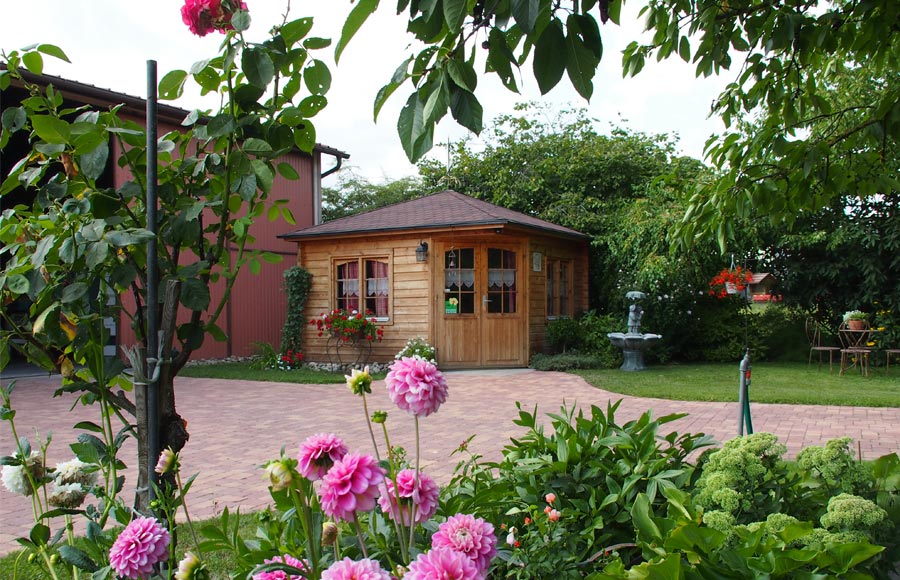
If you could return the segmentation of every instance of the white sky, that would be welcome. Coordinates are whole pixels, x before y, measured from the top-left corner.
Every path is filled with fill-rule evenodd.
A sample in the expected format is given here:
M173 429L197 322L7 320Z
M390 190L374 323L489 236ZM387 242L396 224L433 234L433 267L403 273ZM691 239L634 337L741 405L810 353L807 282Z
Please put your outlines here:
M0 0L0 48L7 51L35 43L53 43L67 52L72 64L45 58L46 73L141 97L146 96L146 60L157 60L160 79L169 69L188 69L193 62L216 55L222 36L216 32L201 38L192 35L179 17L183 0L158 0L142 3L118 0L34 0L27 2ZM626 3L621 29L610 22L601 27L605 54L594 81L594 96L589 104L582 100L564 77L556 89L542 98L531 76L530 61L522 68L520 96L504 89L494 74L481 76L476 94L484 107L485 126L496 115L512 112L514 103L539 99L561 107L584 106L597 121L599 130L606 133L612 124L650 133L678 133L681 152L699 158L708 135L723 130L720 120L707 118L710 104L729 78L694 79L693 67L676 58L661 63L649 62L638 78L621 79L621 52L643 27L635 21L640 2ZM333 64L333 46L315 53L330 66L333 77L328 106L314 118L318 141L349 153L351 157L345 164L376 183L418 173L407 160L396 134L396 118L411 86L399 88L384 107L376 125L372 115L374 96L410 52L412 37L405 32L405 18L394 15L394 1L386 0L344 51L339 67ZM292 0L291 18L314 15L316 21L310 36L330 37L336 42L351 3L339 0ZM280 22L286 4L285 0L246 0L254 22L246 36L252 41L264 41L271 26ZM454 123L448 114L435 131L435 143L460 139L468 132ZM173 104L186 108L214 106L187 95ZM437 145L432 155L445 160L446 150Z

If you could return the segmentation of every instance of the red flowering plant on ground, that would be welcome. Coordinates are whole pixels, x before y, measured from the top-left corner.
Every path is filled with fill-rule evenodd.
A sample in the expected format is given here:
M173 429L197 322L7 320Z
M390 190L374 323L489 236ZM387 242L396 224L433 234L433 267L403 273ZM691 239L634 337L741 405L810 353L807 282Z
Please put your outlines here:
M310 321L311 325L316 326L320 337L327 333L342 341L349 341L355 339L360 339L368 341L381 341L383 337L383 329L377 326L375 319L371 317L372 312L368 311L364 314L354 310L350 311L338 309Z
M744 291L752 280L753 274L748 270L737 267L733 269L726 268L720 271L709 283L710 288L709 295L719 298L724 298L729 295Z
M302 352L289 349L280 355L276 363L278 369L287 371L296 369L302 367L304 356Z

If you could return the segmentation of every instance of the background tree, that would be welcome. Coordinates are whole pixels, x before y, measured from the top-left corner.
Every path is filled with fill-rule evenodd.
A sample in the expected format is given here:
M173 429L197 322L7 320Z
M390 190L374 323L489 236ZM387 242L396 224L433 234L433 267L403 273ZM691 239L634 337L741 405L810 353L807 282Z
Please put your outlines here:
M350 171L342 171L338 176L338 183L336 187L326 187L322 189L323 195L322 214L324 221L328 221L420 197L426 194L421 179L415 176L409 176L393 181L388 180L380 184L373 183Z

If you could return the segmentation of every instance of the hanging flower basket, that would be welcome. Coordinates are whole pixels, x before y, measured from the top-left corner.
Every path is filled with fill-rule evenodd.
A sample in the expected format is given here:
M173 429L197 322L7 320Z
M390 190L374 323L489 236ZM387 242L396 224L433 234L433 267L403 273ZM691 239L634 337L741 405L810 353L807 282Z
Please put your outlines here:
M748 270L738 267L734 269L723 269L710 281L709 286L710 286L709 295L721 298L742 293L747 287L752 280L752 273Z

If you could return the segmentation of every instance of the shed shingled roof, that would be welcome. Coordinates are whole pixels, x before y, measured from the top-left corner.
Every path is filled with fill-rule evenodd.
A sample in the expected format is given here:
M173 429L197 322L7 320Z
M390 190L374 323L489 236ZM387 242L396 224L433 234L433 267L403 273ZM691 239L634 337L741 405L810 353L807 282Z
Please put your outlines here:
M447 190L433 194L320 224L278 236L288 240L341 235L425 229L435 229L465 226L497 226L514 225L564 237L587 239L585 234L544 220L473 198L452 190Z

